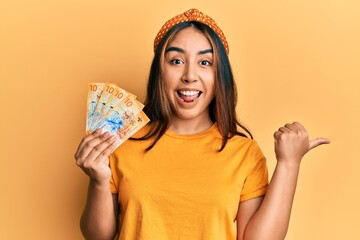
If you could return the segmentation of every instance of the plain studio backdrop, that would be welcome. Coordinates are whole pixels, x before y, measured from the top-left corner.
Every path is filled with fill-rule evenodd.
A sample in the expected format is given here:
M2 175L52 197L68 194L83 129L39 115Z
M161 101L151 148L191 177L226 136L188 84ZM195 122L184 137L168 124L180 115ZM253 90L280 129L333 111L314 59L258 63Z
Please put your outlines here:
M333 143L315 149L303 159L287 240L322 239L360 239L358 216L360 199L359 187L360 179L359 141L360 131L360 4L357 0L251 1L185 1L75 0L47 1L36 0L0 0L0 160L0 239L60 239L82 239L79 227L79 219L85 202L88 179L76 165L73 156L79 142L84 135L87 89L88 82L114 82L144 100L148 73L153 54L152 47L154 37L164 22L171 17L194 7L213 17L225 33L230 47L230 57L239 92L238 113L243 123L248 126L267 157L271 177L276 162L273 150L273 132L286 122L299 121L307 128L311 137L329 137Z

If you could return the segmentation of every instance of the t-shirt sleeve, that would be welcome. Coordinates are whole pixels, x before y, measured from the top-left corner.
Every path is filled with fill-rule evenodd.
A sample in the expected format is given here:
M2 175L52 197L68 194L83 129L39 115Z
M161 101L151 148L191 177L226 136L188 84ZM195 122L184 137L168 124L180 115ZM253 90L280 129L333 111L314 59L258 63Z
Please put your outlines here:
M268 170L266 164L266 159L256 142L253 143L249 152L249 162L248 173L244 182L244 183L240 198L240 202L265 195L268 187Z
M112 175L111 173L110 184L110 189L111 193L118 193L118 176L116 171L117 167L116 169L117 158L115 154L114 153L109 156L109 164L111 169Z

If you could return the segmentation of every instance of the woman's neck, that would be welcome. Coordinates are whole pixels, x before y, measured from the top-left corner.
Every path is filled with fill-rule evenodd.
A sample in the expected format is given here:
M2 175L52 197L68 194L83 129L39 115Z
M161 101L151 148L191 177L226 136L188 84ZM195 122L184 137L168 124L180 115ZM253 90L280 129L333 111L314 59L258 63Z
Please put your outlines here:
M182 119L175 117L173 117L170 125L169 130L177 134L181 134L185 135L194 134L204 131L210 128L213 124L213 123L210 118L210 117L206 119L197 119L199 118L191 119Z

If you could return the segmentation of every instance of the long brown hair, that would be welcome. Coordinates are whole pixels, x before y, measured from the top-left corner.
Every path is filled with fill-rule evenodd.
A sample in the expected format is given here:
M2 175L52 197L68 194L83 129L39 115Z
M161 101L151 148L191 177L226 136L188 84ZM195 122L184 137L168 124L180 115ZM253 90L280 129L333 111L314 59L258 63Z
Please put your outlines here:
M146 150L150 150L167 130L170 127L172 111L168 100L165 94L164 83L162 78L161 67L167 45L175 36L180 31L189 27L193 27L201 31L210 42L212 46L214 55L215 77L216 77L214 89L215 95L209 106L209 112L211 120L217 124L220 133L222 137L222 144L219 151L223 150L229 138L235 135L253 138L250 131L238 121L236 113L237 93L236 86L229 60L224 47L219 37L211 28L204 24L197 22L183 22L176 25L171 29L167 33L157 47L152 63L149 76L147 90L147 96L145 100L144 112L151 120L151 126L147 134L140 138L136 138L136 140L144 140L154 137L154 140ZM237 130L239 126L241 131Z

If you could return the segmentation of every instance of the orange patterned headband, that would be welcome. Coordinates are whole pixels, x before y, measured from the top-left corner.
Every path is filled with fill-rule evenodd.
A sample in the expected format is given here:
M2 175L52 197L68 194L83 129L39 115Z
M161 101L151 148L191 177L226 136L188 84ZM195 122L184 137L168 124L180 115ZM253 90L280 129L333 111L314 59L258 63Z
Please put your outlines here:
M214 20L208 16L204 14L197 9L191 9L187 11L172 18L165 23L160 30L157 35L154 41L154 50L155 52L158 45L168 31L174 26L182 22L190 21L194 21L202 23L208 26L218 35L222 42L226 50L226 53L229 54L229 49L227 41L225 36L221 29L219 28Z

